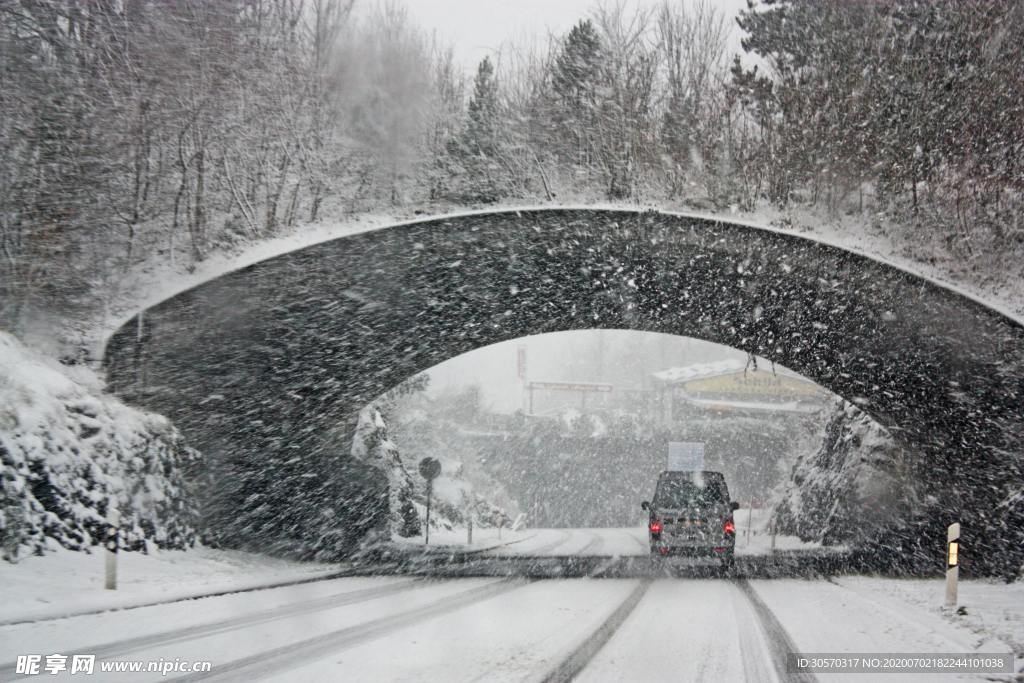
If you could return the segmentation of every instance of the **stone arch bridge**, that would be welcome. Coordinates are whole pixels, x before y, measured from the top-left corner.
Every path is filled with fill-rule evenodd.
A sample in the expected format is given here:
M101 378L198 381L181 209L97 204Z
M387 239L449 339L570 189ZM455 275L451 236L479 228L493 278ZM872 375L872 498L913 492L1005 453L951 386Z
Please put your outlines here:
M416 221L320 243L231 272L153 306L123 326L108 342L104 360L110 387L130 401L168 416L222 471L212 515L241 539L274 533L317 534L308 515L283 523L281 510L260 509L260 478L273 463L286 500L344 499L329 512L344 519L345 542L353 543L373 521L365 491L374 489L372 476L345 454L357 410L402 381L445 360L483 346L523 336L564 330L616 328L686 335L734 347L782 363L857 405L894 434L912 457L941 524L956 517L987 532L976 536L977 546L1005 547L1013 509L1005 500L1021 488L1024 423L1024 329L1019 322L925 278L848 251L794 235L710 219L648 211L544 209L469 214Z

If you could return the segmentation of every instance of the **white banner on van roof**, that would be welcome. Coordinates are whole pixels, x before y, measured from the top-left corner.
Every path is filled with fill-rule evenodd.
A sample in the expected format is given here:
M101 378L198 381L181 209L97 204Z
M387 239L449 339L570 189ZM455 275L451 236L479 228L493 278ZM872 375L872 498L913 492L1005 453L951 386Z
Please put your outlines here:
M704 442L669 442L667 470L672 471L699 471L704 469Z

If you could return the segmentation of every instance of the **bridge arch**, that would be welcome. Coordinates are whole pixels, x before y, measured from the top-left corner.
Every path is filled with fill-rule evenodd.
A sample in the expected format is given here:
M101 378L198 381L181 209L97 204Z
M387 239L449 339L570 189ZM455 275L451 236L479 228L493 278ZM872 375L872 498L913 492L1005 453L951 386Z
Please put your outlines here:
M112 335L104 360L111 388L132 401L171 417L196 447L211 457L244 458L246 453L311 454L325 449L323 434L340 423L351 427L359 408L408 377L475 348L531 334L591 328L629 329L693 337L737 348L778 362L857 404L912 451L949 516L993 515L1012 481L1021 482L1024 423L1024 326L976 301L919 276L862 255L791 234L710 219L648 211L580 209L541 209L480 213L418 221L339 238L263 261L203 284L147 309Z

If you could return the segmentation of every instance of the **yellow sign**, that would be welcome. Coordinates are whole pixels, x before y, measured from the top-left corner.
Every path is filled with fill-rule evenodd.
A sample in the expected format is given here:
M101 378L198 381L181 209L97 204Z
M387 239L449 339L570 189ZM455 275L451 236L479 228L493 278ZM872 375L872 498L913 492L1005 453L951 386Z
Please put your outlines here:
M805 397L823 396L823 390L815 383L791 376L762 371L741 371L681 383L681 387L690 394L738 395L752 396Z
M958 548L959 544L956 540L948 543L948 550L947 567L954 567L958 565Z

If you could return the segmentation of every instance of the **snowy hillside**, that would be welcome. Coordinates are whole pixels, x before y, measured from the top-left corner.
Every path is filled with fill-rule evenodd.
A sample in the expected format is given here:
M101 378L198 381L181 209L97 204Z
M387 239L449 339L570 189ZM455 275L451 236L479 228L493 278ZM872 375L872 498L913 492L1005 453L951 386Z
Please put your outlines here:
M781 533L796 535L805 541L817 541L829 545L863 542L896 520L905 518L914 499L914 491L908 484L907 474L900 469L901 455L891 436L855 406L836 398L817 450L800 457L794 467L789 485L776 509L776 521Z
M123 542L128 549L141 549L151 544L161 548L184 548L194 544L194 513L181 471L199 455L186 446L181 435L165 418L136 410L103 393L97 377L80 367L64 367L27 348L9 334L0 331L0 460L3 466L0 493L0 545L4 559L15 562L20 556L62 546L74 550L86 550L103 538L108 499L114 498L122 518Z

